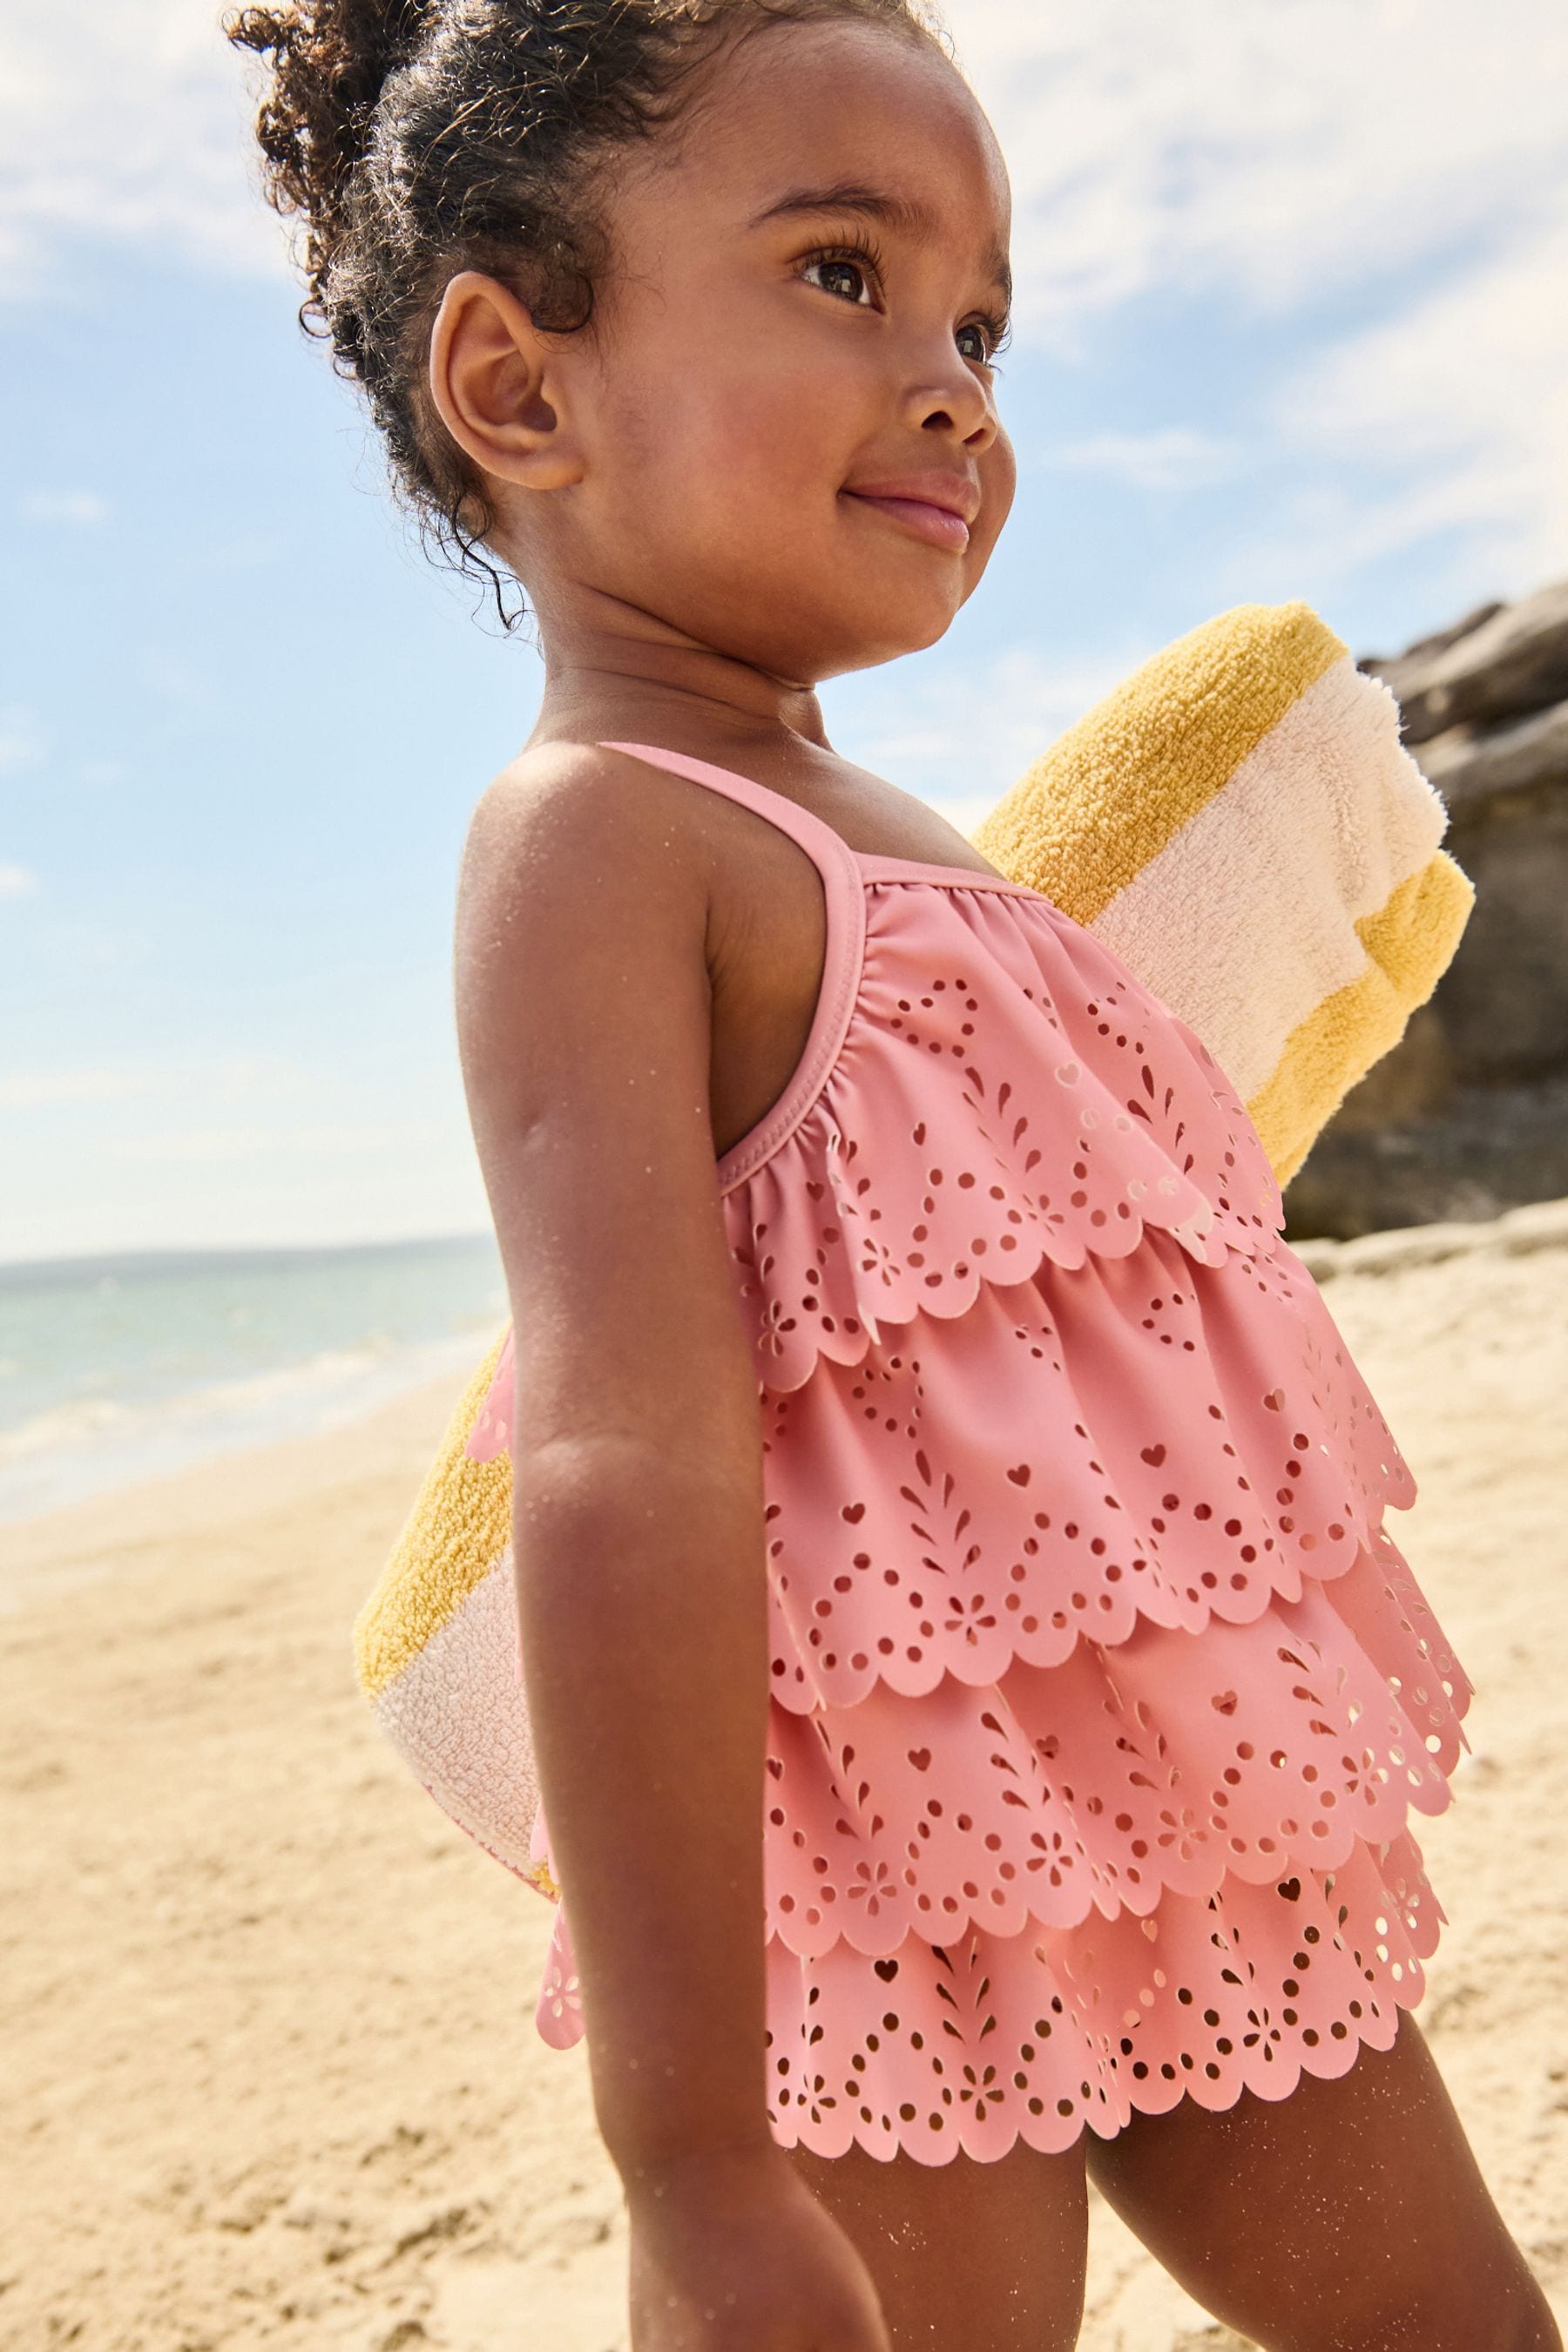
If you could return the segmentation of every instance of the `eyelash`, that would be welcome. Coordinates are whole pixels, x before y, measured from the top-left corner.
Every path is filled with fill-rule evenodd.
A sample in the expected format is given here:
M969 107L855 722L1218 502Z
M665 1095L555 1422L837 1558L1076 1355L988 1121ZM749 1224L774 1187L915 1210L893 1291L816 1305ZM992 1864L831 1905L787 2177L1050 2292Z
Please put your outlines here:
M801 268L816 262L844 261L866 268L880 286L885 273L885 262L881 249L868 235L853 234L838 243L813 249L802 258ZM986 359L973 363L994 368L998 356L1010 341L1010 322L1006 317L985 313L963 322L964 326L978 326L984 333L988 347Z

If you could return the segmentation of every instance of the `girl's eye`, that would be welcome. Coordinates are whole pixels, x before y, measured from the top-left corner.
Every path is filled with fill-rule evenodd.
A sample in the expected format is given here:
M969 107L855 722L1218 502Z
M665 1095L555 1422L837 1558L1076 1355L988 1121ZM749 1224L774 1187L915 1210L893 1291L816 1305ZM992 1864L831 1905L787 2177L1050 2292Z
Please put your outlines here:
M972 362L989 367L994 366L999 353L1008 340L1007 323L1003 320L984 320L968 321L958 332L957 342L962 355ZM965 348L964 338L970 338L973 348Z
M868 253L862 259L856 249L817 252L802 265L802 277L828 293L857 307L876 307L882 267L880 257ZM966 362L990 368L1008 337L1005 320L983 318L970 320L957 331L956 344Z
M867 270L860 263L846 257L826 256L815 258L805 265L805 274L817 273L814 280L828 292L857 304L870 299L870 284Z

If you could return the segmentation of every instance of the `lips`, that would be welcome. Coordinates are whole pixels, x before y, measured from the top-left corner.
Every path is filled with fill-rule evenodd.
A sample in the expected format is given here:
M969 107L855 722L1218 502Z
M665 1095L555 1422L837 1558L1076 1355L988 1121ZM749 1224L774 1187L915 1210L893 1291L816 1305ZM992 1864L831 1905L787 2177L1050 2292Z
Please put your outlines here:
M846 486L844 495L930 543L961 552L968 545L971 526L979 513L980 489L968 477L940 471L928 472Z
M981 502L980 489L970 477L945 470L932 469L903 477L872 480L847 486L848 494L875 500L928 504L958 517L971 526L977 517Z

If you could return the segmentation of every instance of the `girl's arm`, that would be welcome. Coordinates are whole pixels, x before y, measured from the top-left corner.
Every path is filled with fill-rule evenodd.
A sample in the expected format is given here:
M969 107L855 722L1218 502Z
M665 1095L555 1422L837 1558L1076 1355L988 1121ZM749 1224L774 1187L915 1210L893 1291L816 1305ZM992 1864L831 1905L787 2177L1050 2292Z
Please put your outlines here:
M768 1685L761 1421L756 1375L737 1305L716 1177L710 1111L709 870L700 840L639 761L564 747L529 755L486 796L470 835L458 907L458 1003L466 1087L515 1318L514 1539L525 1689L556 1870L571 1912L597 2122L628 2199L632 2343L638 2352L890 2352L867 2263L773 2143L766 2114L763 1797Z
M459 1036L469 1108L515 1318L514 1543L525 1690L557 1874L571 1914L598 2126L624 2179L721 2148L766 2151L762 1806L768 1686L761 1427L756 1376L739 1314L715 1176L710 1108L709 870L694 827L679 835L668 802L641 764L594 750L554 747L525 755L485 796L468 838L459 898L457 973Z

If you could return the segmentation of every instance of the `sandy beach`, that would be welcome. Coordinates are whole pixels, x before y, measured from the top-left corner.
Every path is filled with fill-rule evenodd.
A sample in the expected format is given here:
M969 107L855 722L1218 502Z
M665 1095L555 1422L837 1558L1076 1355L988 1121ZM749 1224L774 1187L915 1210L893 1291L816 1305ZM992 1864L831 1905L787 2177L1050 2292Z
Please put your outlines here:
M446 2347L455 2352L625 2352L625 2237L617 2182L594 2132L584 2052L546 2049L531 2021L551 1912L448 1824L382 1740L351 1678L350 1622L401 1522L458 1382L407 1394L349 1431L268 1449L0 1531L5 1790L5 2137L14 2162L0 2275L0 2344L17 2352L216 2352L216 2347ZM1419 2012L1499 2204L1568 2326L1568 1551L1563 1528L1568 1438L1568 1200L1512 1213L1489 1227L1427 1227L1302 1249L1422 1487L1416 1508L1389 1522L1478 1687L1449 1811L1414 1825L1448 1922ZM1094 2198L1086 2352L1222 2352L1240 2340L1206 2320Z

